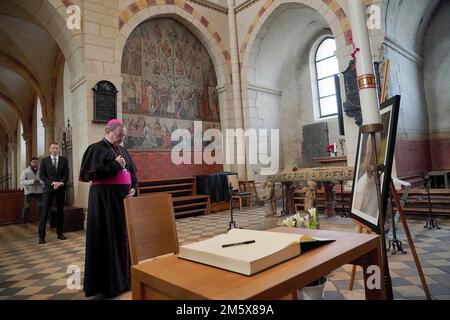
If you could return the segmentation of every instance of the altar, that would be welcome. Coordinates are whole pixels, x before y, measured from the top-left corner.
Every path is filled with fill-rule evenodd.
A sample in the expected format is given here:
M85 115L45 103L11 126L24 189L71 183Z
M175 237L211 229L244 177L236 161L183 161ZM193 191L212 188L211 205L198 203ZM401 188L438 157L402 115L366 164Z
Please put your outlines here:
M301 183L306 184L306 196L304 210L314 207L316 190L320 184L325 184L326 201L327 203L325 213L327 216L331 216L335 215L334 206L335 208L335 197L333 188L327 187L334 183L341 183L345 181L353 180L354 171L352 167L334 166L329 167L307 168L295 168L275 175L269 176L266 180L266 185L272 185L274 191L276 181L282 183L283 199L283 208L280 215L288 215L295 214L294 195L295 184ZM272 199L272 204L276 214L276 205L274 199ZM272 194L274 198L274 192Z

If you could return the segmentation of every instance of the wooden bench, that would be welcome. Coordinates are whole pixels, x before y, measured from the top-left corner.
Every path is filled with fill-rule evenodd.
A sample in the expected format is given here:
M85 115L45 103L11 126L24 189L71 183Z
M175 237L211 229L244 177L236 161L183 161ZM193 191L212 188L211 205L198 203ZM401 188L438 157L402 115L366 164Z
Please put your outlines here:
M441 216L450 216L450 189L430 189L432 212L434 215ZM403 209L406 214L411 215L428 215L428 200L426 196L422 200L418 201L418 196L422 195L425 189L411 189L408 194L408 199ZM342 204L344 204L344 211L349 212L350 210L352 192L344 189L343 196L338 185L336 185L336 211L339 213L342 208ZM294 201L296 210L303 211L304 209L305 191L304 193L301 188L297 188L294 192ZM319 213L323 213L325 209L325 193L322 187L316 193L316 200ZM398 191L399 197L402 197L403 191Z
M22 222L22 212L24 204L24 191L19 189L15 190L2 190L0 193L0 225L4 225L18 223ZM36 202L34 199L30 208L29 222L34 222L39 220L38 212Z
M175 215L176 218L201 214L209 214L211 210L210 207L210 200L208 195L202 195L196 194L196 182L195 177L185 177L181 178L159 179L139 181L138 192L138 196L144 196L149 194L162 193L168 193L172 195L172 199Z
M337 183L334 188L335 190L335 209L336 213L341 213L342 211L349 212L350 210L352 192L345 189L342 195L340 187ZM304 193L303 188L296 188L294 191L294 205L297 211L304 211L305 191ZM324 213L326 208L325 191L323 187L316 191L316 198L317 208L319 213Z
M444 216L450 216L450 189L430 189L431 210L433 215ZM417 198L422 195L425 189L411 189L408 194L408 198L406 203L403 209L405 213L412 215L426 215L429 213L428 206L428 199L426 195L420 200Z
M400 180L410 183L412 188L419 188L423 187L424 183L424 179L422 174L414 174L416 175L412 175L399 177L399 181Z

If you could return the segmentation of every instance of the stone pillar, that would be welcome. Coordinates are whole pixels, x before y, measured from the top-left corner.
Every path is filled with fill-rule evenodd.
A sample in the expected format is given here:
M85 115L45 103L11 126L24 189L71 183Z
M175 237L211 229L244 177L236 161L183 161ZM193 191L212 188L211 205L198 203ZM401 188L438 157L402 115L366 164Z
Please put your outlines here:
M122 118L121 93L121 87L122 81L120 59L122 52L117 51L115 46L119 31L118 17L119 9L119 0L103 1L104 6L93 5L93 1L85 1L82 9L83 23L83 51L84 61L76 67L84 77L73 78L69 88L71 97L71 110L70 119L73 130L73 168L68 168L73 171L74 195L74 205L87 208L89 184L78 180L82 157L88 145L100 140L104 133L104 124L93 123L93 94L92 89L98 81L105 80L112 82L119 91L117 98L117 118Z
M243 115L241 91L240 77L239 58L237 28L237 24L235 12L235 0L227 0L228 12L228 26L230 49L231 61L232 83L233 100L234 120L234 124L236 129L240 128L244 129ZM240 180L243 180L247 179L247 175L246 164L242 165L231 166L237 171ZM240 150L239 147L236 143L236 151Z
M10 169L9 172L10 172L12 177L10 185L10 188L17 188L18 185L17 182L17 143L9 143L8 145L9 161L9 165L8 165Z
M53 142L54 142L54 119L48 118L42 118L41 121L42 119L43 126L45 130L45 144L44 149L47 150L50 143ZM47 154L47 151L44 153Z
M30 163L32 155L32 134L29 132L24 132L22 135L23 138L26 146L26 158L25 156L26 162L26 167Z
M7 152L1 151L0 152L0 177L2 177L8 174L8 169L7 165L8 161L8 156Z

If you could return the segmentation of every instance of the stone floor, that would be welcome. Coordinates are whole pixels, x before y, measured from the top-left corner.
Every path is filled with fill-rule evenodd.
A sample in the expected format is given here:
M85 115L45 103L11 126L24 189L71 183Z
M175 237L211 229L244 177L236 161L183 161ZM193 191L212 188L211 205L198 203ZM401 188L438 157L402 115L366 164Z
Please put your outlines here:
M57 240L54 230L49 230L46 245L37 245L37 225L31 225L27 228L21 225L0 226L0 299L25 299L34 300L49 299L53 300L72 299L86 299L81 289L71 289L66 286L68 278L75 271L80 270L82 280L84 265L85 235L84 231L65 233L69 240L63 241ZM450 221L439 220L441 229L437 230L423 229L424 221L408 219L408 222L433 299L450 299ZM425 299L424 293L402 227L398 225L398 238L403 241L407 254L388 255L395 299ZM229 211L203 216L199 216L180 219L176 221L180 245L208 238L226 231L229 220ZM326 284L325 299L336 300L345 300L364 299L362 271L358 270L353 291L348 290L351 265L346 265L331 273L328 277L330 281ZM263 230L277 226L281 218L264 216L264 208L257 207L236 212L235 219L240 227ZM321 229L356 232L356 228L350 219L338 216L331 218L321 217ZM117 299L131 299L128 291Z

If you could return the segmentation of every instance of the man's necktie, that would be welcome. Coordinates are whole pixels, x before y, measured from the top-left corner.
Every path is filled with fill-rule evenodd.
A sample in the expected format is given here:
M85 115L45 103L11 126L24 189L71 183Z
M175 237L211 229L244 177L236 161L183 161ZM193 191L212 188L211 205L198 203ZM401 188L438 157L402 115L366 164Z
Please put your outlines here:
M57 159L55 156L53 159L53 165L56 171L57 167L57 161L56 163Z

